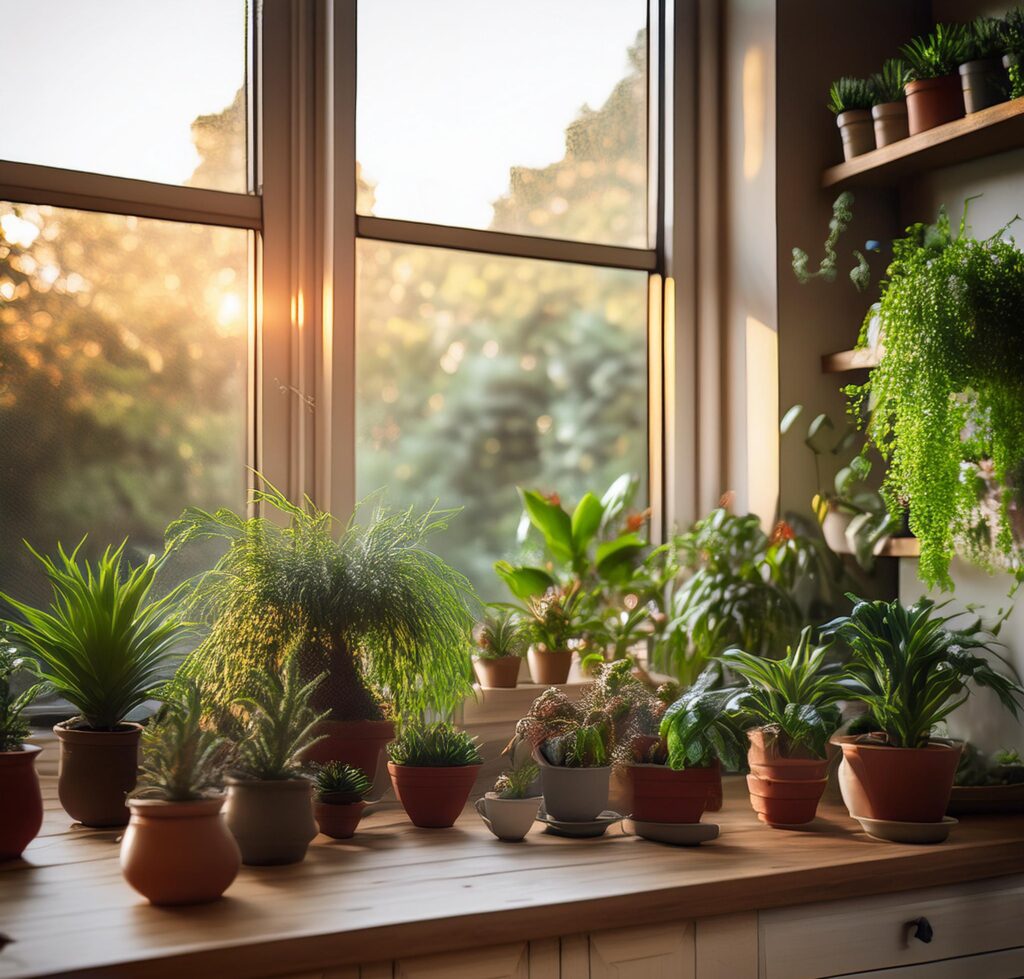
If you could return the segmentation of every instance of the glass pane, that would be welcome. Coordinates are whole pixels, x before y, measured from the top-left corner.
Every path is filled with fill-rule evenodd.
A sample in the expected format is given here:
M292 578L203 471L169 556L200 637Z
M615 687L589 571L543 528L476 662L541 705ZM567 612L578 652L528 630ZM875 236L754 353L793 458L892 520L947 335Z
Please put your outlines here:
M359 4L358 151L360 164L359 213L416 221L646 248L647 134L646 0L516 0L447 0L442 4L410 0L375 0Z
M87 532L92 553L128 536L131 555L160 552L165 525L188 504L241 506L245 497L249 265L249 232L52 208L0 204L0 588L43 599L43 587L21 540L48 551L58 541L74 544Z
M491 568L494 560L513 555L520 506L515 487L523 484L576 500L588 488L602 489L623 471L646 473L647 364L646 359L647 277L645 273L465 253L362 240L358 244L357 338L357 486L360 497L386 485L392 503L459 505L465 509L435 544L445 557L470 576L484 596L502 595Z
M246 33L245 0L178 0L172 5L134 0L0 0L0 18L6 39L3 60L8 98L4 123L0 128L0 159L237 192L247 191L246 166L245 59Z

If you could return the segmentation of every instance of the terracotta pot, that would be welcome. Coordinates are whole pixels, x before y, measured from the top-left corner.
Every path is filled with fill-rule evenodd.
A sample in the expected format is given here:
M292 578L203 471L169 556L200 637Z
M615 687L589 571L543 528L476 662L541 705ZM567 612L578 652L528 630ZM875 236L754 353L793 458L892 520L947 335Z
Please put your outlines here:
M248 865L274 865L296 863L304 859L309 843L318 833L313 819L312 798L312 783L304 778L273 780L251 780L231 778L228 782L227 824L238 843L244 863Z
M917 80L908 82L905 88L908 114L909 132L911 136L964 116L964 105L959 75L949 75L938 78Z
M453 825L465 806L480 768L480 764L460 766L432 767L402 766L388 761L388 768L396 794L414 825L424 828L447 828Z
M548 650L540 651L531 646L528 652L528 660L531 676L534 683L547 686L565 684L568 678L573 659L572 650Z
M999 59L995 58L968 62L959 66L959 72L966 114L971 114L1005 101L1008 89L1008 79Z
M840 130L845 161L875 149L875 143L871 111L865 110L852 110L838 114L836 118L837 124Z
M195 801L173 802L158 800L129 800L131 818L121 844L120 861L122 872L127 882L152 903L158 905L182 905L206 903L218 899L235 879L242 861L239 848L221 816L223 797Z
M632 817L639 821L666 823L698 823L706 809L713 787L721 785L720 769L714 767L674 770L665 765L641 764L627 766L632 789Z
M475 805L478 811L487 821L488 827L495 836L507 842L517 842L525 838L537 818L541 797L531 797L520 799L503 799L493 792L488 792L482 799L478 799Z
M773 826L785 827L807 824L815 819L817 807L827 785L827 779L767 779L751 774L746 777L752 807L761 821Z
M557 820L582 822L594 820L608 806L611 766L588 768L571 768L551 765L538 755L545 809L548 815Z
M850 810L852 815L876 819L910 822L940 822L945 815L963 744L933 739L926 748L892 748L869 735L853 737L845 736L833 740L842 750L846 770L842 777L845 782L844 800L858 808Z
M495 658L474 657L474 668L481 687L485 689L502 689L513 688L517 686L521 662L519 656L506 656Z
M359 768L374 782L383 748L395 737L394 724L390 721L365 720L361 721L328 721L322 722L317 732L326 736L302 754L303 761L321 764L336 761Z
M58 795L63 808L75 820L89 827L123 826L128 823L130 814L126 804L126 795L135 788L138 765L139 740L142 728L139 724L124 722L115 731L95 731L84 728L70 728L63 722L52 728L60 742L58 777Z
M723 794L721 765L719 760L715 759L710 767L715 771L716 777L713 781L709 783L709 792L708 801L705 812L717 812L721 810L723 805Z
M897 102L881 103L872 107L872 114L876 146L880 148L889 145L905 138L909 135L908 117L906 103L902 100Z
M38 833L43 820L43 809L39 782L34 767L35 760L42 749L38 746L25 743L19 751L0 752L0 848L0 862L17 859Z
M314 801L314 817L321 833L335 839L349 839L353 836L367 804L362 801L338 804L321 801Z
M771 779L783 779L814 780L827 778L829 760L817 758L807 751L797 751L783 757L778 750L777 743L762 729L751 729L747 734L749 743L748 754L748 762L753 773L759 777Z

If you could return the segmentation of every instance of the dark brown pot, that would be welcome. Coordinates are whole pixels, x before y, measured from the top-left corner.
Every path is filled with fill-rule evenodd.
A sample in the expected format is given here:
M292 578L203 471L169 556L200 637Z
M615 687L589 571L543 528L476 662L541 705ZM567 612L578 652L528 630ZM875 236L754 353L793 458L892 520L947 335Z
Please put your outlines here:
M545 686L566 684L572 663L572 650L541 650L531 647L528 653L528 661L533 682Z
M58 781L58 795L63 808L75 820L89 827L110 827L127 825L130 814L125 800L136 784L141 725L125 721L115 731L95 731L83 728L69 728L66 721L56 725L53 729L60 742Z
M773 826L789 826L807 824L815 818L817 807L827 784L829 760L811 757L809 752L800 752L804 757L783 756L780 752L778 742L760 728L748 732L749 743L748 757L751 773L747 778L752 807L761 821Z
M336 721L326 720L319 726L318 732L327 736L303 753L303 760L320 764L336 761L361 769L372 782L376 775L382 750L394 737L394 724L390 721Z
M916 80L908 83L905 88L908 115L909 133L913 135L933 128L964 116L964 105L959 75L949 75L940 78Z
M453 825L465 806L480 768L481 764L447 767L429 767L401 766L388 761L388 768L396 795L414 824L423 828L447 828Z
M909 822L939 822L945 816L963 744L933 740L926 748L898 748L889 746L870 736L835 738L842 750L845 769L844 796L849 804L861 810L850 814L875 819Z
M353 836L366 806L365 802L360 801L355 803L339 804L314 801L314 817L321 833L335 839L349 839Z
M643 764L627 766L632 790L632 818L647 822L672 823L697 823L706 809L712 789L716 783L720 787L720 770L713 768L693 768L676 771L664 765Z
M971 114L1005 101L1008 88L1008 80L999 58L970 61L959 66L959 71L966 114Z
M521 662L519 656L505 656L494 658L479 657L474 659L474 668L481 687L485 689L502 689L513 688L517 686Z
M43 810L39 781L33 765L42 748L38 746L25 743L19 751L0 752L0 862L18 858L38 833L42 824Z

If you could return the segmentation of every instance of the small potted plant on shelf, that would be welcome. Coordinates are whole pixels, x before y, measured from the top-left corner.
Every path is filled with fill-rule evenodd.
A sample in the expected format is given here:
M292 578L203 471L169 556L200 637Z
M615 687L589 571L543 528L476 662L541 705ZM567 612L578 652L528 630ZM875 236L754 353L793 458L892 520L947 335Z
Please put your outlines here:
M1008 74L1010 99L1024 98L1024 71L1022 71L1022 59L1024 59L1024 6L1018 6L1007 13L1003 21L1003 54L1002 63Z
M519 842L527 835L537 816L541 797L533 792L533 785L539 775L539 766L528 760L516 765L499 776L492 790L476 802L476 808L493 834L504 842Z
M812 626L803 628L796 646L781 660L766 659L738 650L727 651L720 660L731 672L745 679L748 685L737 693L729 705L747 730L750 745L748 753L750 772L747 779L751 802L760 820L772 826L802 825L812 821L827 783L828 765L827 744L840 723L837 701L850 695L837 669L826 664L827 646L812 645Z
M422 828L447 828L453 825L465 806L483 762L476 738L445 723L430 724L410 724L388 747L389 759L388 768L396 795L414 824Z
M206 903L220 897L236 877L241 861L240 849L221 816L223 801L223 771L231 748L227 741L214 731L203 728L201 693L195 684L182 685L181 699L166 703L159 718L149 723L142 736L142 759L137 787L129 798L131 818L121 844L120 859L122 873L129 884L155 905L180 905Z
M965 61L959 65L959 71L966 114L972 114L1006 100L1009 88L1008 78L1001 62L1001 57L1005 49L1005 29L1003 21L989 17L979 17L968 25L964 53Z
M59 545L56 560L33 551L52 587L54 600L48 609L37 609L2 595L19 615L7 621L12 638L40 662L39 675L80 714L53 727L60 744L58 792L62 806L72 818L90 827L121 826L128 822L129 812L124 801L136 782L140 725L124 719L158 693L169 671L172 653L188 633L179 611L172 610L179 590L152 601L148 600L163 559L152 558L126 571L123 544L116 549L108 548L95 563L79 556L84 540L69 554Z
M872 76L872 115L876 146L880 148L906 138L909 134L907 109L905 98L905 86L908 80L906 63L901 58L890 58L884 62L880 71Z
M940 823L946 811L961 752L961 744L932 737L934 727L970 696L969 683L991 689L1016 717L1024 692L1017 682L993 670L985 654L992 654L996 640L977 620L959 629L948 624L958 616L939 614L942 608L926 598L907 608L898 601L866 601L850 596L855 606L850 614L833 620L822 632L841 641L851 651L847 669L855 695L866 704L878 732L835 738L844 755L839 780L851 816L903 822Z
M526 600L529 613L526 625L531 642L528 653L528 661L533 682L542 685L559 685L567 682L572 663L573 651L571 644L579 639L586 628L580 617L583 610L584 594L578 583L563 588L551 587L544 595Z
M908 66L908 80L905 87L910 135L920 133L963 116L964 104L957 66L965 61L969 34L966 27L956 24L938 24L930 35L913 39L901 49Z
M474 666L479 683L483 689L513 688L517 686L522 657L527 653L528 640L525 628L518 611L504 607L492 606L479 625L476 633L477 651L474 657Z
M299 863L305 856L309 843L318 833L313 817L311 781L303 775L303 755L315 741L326 712L319 712L311 706L314 693L324 679L322 675L305 682L301 677L298 659L294 653L286 656L280 675L268 672L259 682L254 696L239 699L238 706L247 712L245 735L237 746L238 761L234 773L228 780L227 822L239 845L244 863L256 865Z
M39 782L33 765L41 747L25 743L30 731L22 713L44 689L44 683L34 683L15 694L13 680L20 673L31 675L30 669L11 647L0 645L0 799L4 800L0 808L0 862L18 858L38 833L43 820L43 808Z
M371 790L372 784L366 774L360 769L338 762L330 762L315 767L313 776L315 787L314 816L320 832L334 839L348 839L353 836L366 806L365 797Z
M867 80L844 76L833 82L829 94L828 108L834 114L841 136L845 161L870 151L875 148L871 109L874 101L873 85Z

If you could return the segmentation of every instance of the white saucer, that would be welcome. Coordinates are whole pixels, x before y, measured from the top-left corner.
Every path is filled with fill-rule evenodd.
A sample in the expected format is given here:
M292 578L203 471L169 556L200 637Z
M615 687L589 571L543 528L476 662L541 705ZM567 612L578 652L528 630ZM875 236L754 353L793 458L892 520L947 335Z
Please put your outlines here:
M630 820L634 834L645 839L657 842L683 846L693 846L716 839L719 835L719 825L712 823L666 823Z
M546 825L546 831L552 834L572 838L594 838L602 836L610 826L621 821L624 817L619 813L609 810L602 811L595 820L578 822L557 820L549 816L542 808L539 813L537 818Z
M891 842L913 844L931 844L943 842L949 835L953 827L959 823L957 819L947 816L940 822L908 822L873 819L865 817L854 816L868 835L876 839Z

